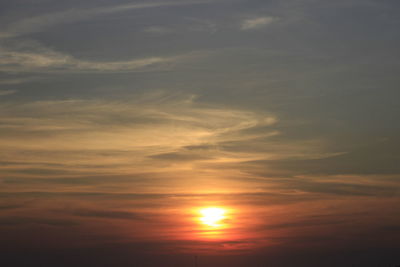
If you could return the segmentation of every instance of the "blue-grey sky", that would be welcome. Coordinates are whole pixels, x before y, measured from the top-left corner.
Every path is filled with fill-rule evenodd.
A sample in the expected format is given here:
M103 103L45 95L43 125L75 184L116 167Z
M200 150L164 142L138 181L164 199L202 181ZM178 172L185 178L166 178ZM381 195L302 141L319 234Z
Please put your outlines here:
M399 87L400 53L400 2L393 0L187 0L156 1L84 0L77 1L33 0L1 0L0 8L0 237L1 246L34 248L38 238L31 232L43 231L42 250L53 247L71 249L112 246L111 252L125 243L136 256L153 251L171 256L169 263L188 266L183 255L197 253L210 257L217 252L207 266L233 266L247 261L263 263L263 255L275 255L277 262L287 260L277 255L290 253L303 260L305 266L322 266L305 261L314 245L322 247L318 257L345 249L353 260L361 262L363 252L375 251L392 264L396 263L385 251L394 252L399 239L398 230L400 218L395 212L400 200L400 123ZM207 206L225 206L231 213L227 229L212 240L197 235L208 231L192 225L192 208ZM226 254L233 256L223 264L218 257ZM250 259L241 254L259 255ZM92 238L83 238L85 232ZM10 256L18 252L11 249Z

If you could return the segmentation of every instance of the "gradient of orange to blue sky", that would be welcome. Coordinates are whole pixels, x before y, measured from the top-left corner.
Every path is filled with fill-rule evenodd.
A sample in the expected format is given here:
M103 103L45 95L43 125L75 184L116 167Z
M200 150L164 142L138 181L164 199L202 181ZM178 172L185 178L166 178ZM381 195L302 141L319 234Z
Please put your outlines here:
M396 0L191 0L0 0L0 266L200 266L204 267L269 266L287 267L394 266L400 263L400 123L400 75L400 2Z

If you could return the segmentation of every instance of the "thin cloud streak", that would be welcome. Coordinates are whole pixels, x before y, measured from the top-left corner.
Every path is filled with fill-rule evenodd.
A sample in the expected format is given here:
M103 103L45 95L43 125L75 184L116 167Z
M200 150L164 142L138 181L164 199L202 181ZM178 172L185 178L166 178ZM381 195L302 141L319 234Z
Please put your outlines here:
M19 91L15 90L0 90L0 97L3 96L5 96L17 93Z
M40 73L53 72L70 72L74 73L91 72L120 72L166 70L176 63L181 62L200 55L196 54L188 54L166 57L153 57L134 59L126 61L108 61L104 62L98 61L89 61L78 59L72 56L46 48L38 44L34 44L28 51L11 50L0 46L0 52L2 52L2 60L0 64L0 71L17 73L16 72Z
M259 17L248 19L247 19L242 22L241 29L246 31L249 30L254 30L258 29L263 28L271 24L277 20L277 18L269 16L265 17Z
M36 16L37 17L26 18L12 24L4 31L0 34L0 38L10 38L25 34L41 31L50 27L65 23L69 23L82 20L87 20L97 16L106 15L137 9L155 8L162 7L174 6L189 5L209 3L213 1L168 1L164 2L142 3L136 3L93 8L81 9L73 9Z

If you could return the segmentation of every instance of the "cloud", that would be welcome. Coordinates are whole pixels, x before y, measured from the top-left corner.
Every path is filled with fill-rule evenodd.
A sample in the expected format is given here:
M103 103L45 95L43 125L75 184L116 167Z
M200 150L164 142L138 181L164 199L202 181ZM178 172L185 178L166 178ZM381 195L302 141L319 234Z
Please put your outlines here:
M135 59L124 61L89 61L78 59L72 56L62 53L53 50L42 46L36 43L28 43L24 46L16 49L12 48L0 47L0 51L2 54L2 60L0 64L0 71L11 72L82 72L86 71L91 72L106 72L143 71L167 68L172 64L194 55L183 55L168 57L151 57Z
M265 27L269 25L277 20L277 18L269 16L265 16L267 17L260 17L248 19L244 20L241 25L241 29L244 30L252 30L259 29Z
M0 90L0 96L4 96L14 94L18 91L16 90Z
M163 26L149 26L144 29L144 32L155 34L167 34L175 32L175 30L174 29Z
M25 205L17 204L1 204L0 206L0 210L6 210L17 209L22 207Z
M122 184L133 184L151 187L183 185L180 181L192 170L199 170L197 177L209 176L211 172L221 172L215 164L263 159L266 155L258 152L224 151L222 143L227 142L236 142L246 146L259 138L269 139L278 120L273 114L196 103L192 95L180 95L172 96L163 93L142 95L119 101L90 100L36 101L16 104L0 103L0 129L2 133L0 156L4 162L0 166L1 173L7 174L7 180L3 180L3 185L9 188L21 188L25 184L31 184L31 189L48 190L55 184L61 189L76 185L98 186L112 183L114 177L114 187ZM194 147L210 147L205 154ZM253 132L248 129L264 127L264 131ZM97 175L98 179L84 178ZM142 174L150 174L144 179ZM36 179L46 178L59 180ZM208 164L205 168L200 164ZM231 175L226 172L222 176Z
M386 141L370 148L346 153L330 152L325 150L323 140L287 139L278 129L280 123L276 116L272 114L223 106L215 106L197 102L192 95L171 95L160 92L152 94L136 95L124 100L105 101L98 99L84 99L11 103L0 103L1 156L0 171L8 177L0 180L5 190L22 190L27 183L32 190L51 190L55 187L64 190L73 186L85 186L97 190L101 188L107 192L128 188L133 185L137 188L145 188L149 191L170 188L177 190L191 185L197 179L205 184L217 177L224 188L229 187L240 192L250 191L256 187L263 190L271 189L312 194L372 196L395 195L399 186L382 181L385 175L398 174L396 147L399 140ZM382 174L381 183L374 179L358 182L352 177L351 183L336 179L326 180L333 174ZM325 179L312 178L311 175L319 175Z
M356 149L343 153L334 153L325 157L305 159L285 159L273 161L265 161L263 164L271 166L278 169L284 169L291 173L309 175L325 175L358 174L371 175L375 174L390 175L400 174L400 167L398 163L400 160L399 150L400 144L400 140L397 136L386 140L372 143Z
M74 22L77 21L86 20L98 16L107 15L131 10L172 6L189 5L207 3L210 1L164 1L162 2L132 3L119 5L107 6L92 8L71 9L67 10L45 14L23 19L8 26L7 30L1 33L0 34L0 38L10 38L25 34L41 31L45 29L56 25Z
M340 196L366 196L383 197L394 196L398 195L399 188L398 185L393 185L382 183L378 181L374 181L373 184L367 184L361 179L357 179L357 177L352 177L351 181L340 181L340 179L334 180L329 180L318 178L300 178L295 178L290 181L285 181L282 187L290 188L301 191L306 192L328 194Z
M175 152L171 153L165 153L154 155L151 156L151 158L164 160L171 161L187 161L204 160L208 160L212 159L212 157L202 154L190 153Z
M218 28L216 23L212 21L208 20L204 20L195 18L186 18L182 23L168 26L162 25L155 25L144 28L143 32L154 34L162 35L175 33L176 34L181 34L190 32L191 33L195 32L202 33L208 33L212 34L217 32Z
M277 120L274 116L227 108L220 108L204 106L193 103L189 98L184 97L173 99L163 99L157 96L149 98L145 96L130 100L112 102L97 100L81 100L43 101L29 102L11 106L7 104L0 104L2 128L10 131L17 130L23 137L25 132L33 138L37 136L40 140L40 134L48 140L49 134L53 137L79 134L82 138L85 134L108 133L117 136L126 133L133 137L139 138L143 142L134 144L135 147L142 147L158 145L162 146L177 147L195 145L205 142L215 142L231 140L244 140L258 136L250 134L242 135L240 131L261 125L273 125ZM114 147L110 143L95 147L99 150L103 147ZM71 144L64 144L68 147L75 147ZM120 142L115 139L112 143L116 144ZM77 148L82 148L79 144Z
M0 226L8 225L10 226L14 226L24 224L35 224L53 226L63 227L76 226L80 224L76 222L71 220L56 219L50 218L45 218L23 217L18 217L14 216L16 217L0 217Z
M133 212L120 211L110 210L85 210L81 209L83 210L77 210L72 213L73 215L85 217L96 217L100 218L117 219L140 220L146 220L147 218L146 214L145 213Z
M166 70L179 61L184 60L197 55L191 54L172 56L158 56L132 59L123 61L90 61L76 58L70 55L53 50L34 42L17 38L22 35L41 31L53 26L61 24L90 19L97 16L107 15L132 10L139 9L186 5L209 3L211 1L167 1L161 2L133 3L118 5L91 8L73 9L50 13L22 19L22 20L11 22L0 35L0 52L2 55L2 59L0 63L0 71L7 72L32 72L36 73L45 72L122 72L160 70ZM147 29L148 32L159 33L169 30L167 28L154 26ZM15 84L25 82L21 80L4 80L1 84Z
M7 85L13 85L27 83L39 80L40 79L44 79L40 77L27 77L23 78L17 77L19 78L7 78L0 80L0 84ZM14 93L16 92L18 91L14 91ZM1 52L1 47L0 50Z

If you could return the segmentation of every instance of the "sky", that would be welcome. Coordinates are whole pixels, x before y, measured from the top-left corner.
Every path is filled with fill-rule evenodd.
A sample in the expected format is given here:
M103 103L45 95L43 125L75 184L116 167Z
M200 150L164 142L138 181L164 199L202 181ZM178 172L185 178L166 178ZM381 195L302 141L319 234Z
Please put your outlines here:
M400 69L400 2L394 0L105 0L0 0L0 233L1 265L8 266L241 266L391 266L400 264L400 179L399 73ZM225 215L215 224L204 224L201 213L208 207L220 208Z

